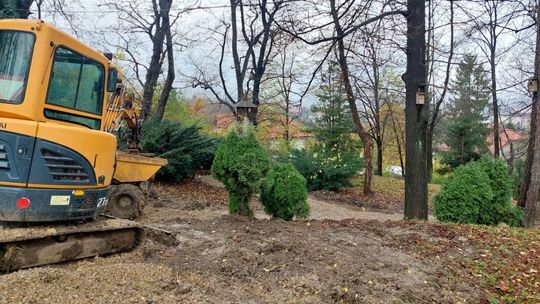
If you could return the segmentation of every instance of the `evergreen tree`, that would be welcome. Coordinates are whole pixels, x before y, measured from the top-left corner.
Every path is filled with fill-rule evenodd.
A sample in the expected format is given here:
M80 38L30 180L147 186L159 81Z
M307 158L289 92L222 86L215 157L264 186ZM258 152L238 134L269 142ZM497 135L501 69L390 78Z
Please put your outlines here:
M336 151L337 153L353 150L358 150L359 146L359 141L353 138L354 134L354 126L345 94L343 86L341 85L339 68L335 63L331 63L326 74L322 76L323 83L320 87L316 95L318 99L318 103L313 106L311 111L318 115L315 120L316 126L312 131L317 140L317 144Z
M487 73L481 64L478 64L476 56L468 54L463 59L458 66L456 78L453 87L455 95L449 108L450 116L446 123L444 141L449 148L449 152L444 154L443 161L451 168L455 168L470 161L479 159L481 155L487 152L487 137L489 133L489 129L484 122L487 118L485 113L489 100L489 81Z
M291 159L295 167L306 179L309 190L337 190L343 187L352 187L351 178L363 168L363 159L361 155L361 143L354 131L354 126L341 81L341 74L337 65L332 62L327 72L322 78L323 82L317 94L318 102L311 110L317 114L316 127L312 129L316 142L309 150L293 151Z

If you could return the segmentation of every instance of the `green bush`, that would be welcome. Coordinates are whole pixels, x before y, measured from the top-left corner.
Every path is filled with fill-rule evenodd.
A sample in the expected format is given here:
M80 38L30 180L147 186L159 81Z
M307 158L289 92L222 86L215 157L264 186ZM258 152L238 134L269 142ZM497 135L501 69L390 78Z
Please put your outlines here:
M216 153L211 169L212 175L217 179L223 183L228 193L229 213L249 216L253 216L253 213L249 206L249 200L253 193L257 193L260 189L262 181L270 168L270 163L265 149L259 144L252 129L248 131L246 136L240 136L234 129L226 137L218 147Z
M179 122L164 119L160 123L155 120L151 120L143 125L143 137L141 142L144 152L152 153L159 157L164 158L168 160L168 165L162 168L156 175L157 180L169 182L178 182L188 178L193 178L198 170L203 169L209 169L215 154L218 142L216 139L210 138L200 133L200 127L193 125L185 125Z
M290 163L282 164L277 163L270 171L261 189L261 199L265 212L274 217L281 218L285 220L291 220L294 216L304 218L309 215L309 206L307 203L307 184L305 179Z
M482 204L479 219L479 224L492 225L496 225L501 222L514 226L519 225L522 214L520 209L513 206L511 201L513 192L514 184L513 178L509 173L509 169L507 163L502 160L498 160L491 157L483 157L476 162L488 176L490 179L490 184L495 197L488 203Z
M474 224L478 223L481 205L493 199L493 193L488 175L476 164L472 163L468 165L458 167L447 181L443 182L441 192L433 199L434 211L437 218L444 222L450 222Z
M307 181L309 191L324 190L336 191L342 188L353 186L351 180L363 167L363 159L358 152L352 151L337 153L331 150L329 151L322 146L317 146L308 150L293 150L290 156L290 160L294 166Z
M440 193L435 197L433 202L435 214L440 221L475 224L496 225L502 222L513 226L518 225L521 217L521 209L512 206L511 202L512 188L512 178L508 173L508 169L505 162L485 157L479 160L457 168L452 175L443 183Z

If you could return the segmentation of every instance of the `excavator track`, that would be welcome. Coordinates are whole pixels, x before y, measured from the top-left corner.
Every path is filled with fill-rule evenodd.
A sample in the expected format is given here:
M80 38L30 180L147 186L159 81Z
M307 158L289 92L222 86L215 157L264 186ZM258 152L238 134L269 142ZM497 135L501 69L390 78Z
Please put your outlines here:
M10 272L20 269L57 263L110 254L134 250L144 243L144 231L141 225L135 222L121 219L101 219L91 222L76 224L46 225L22 227L4 227L0 229L0 272Z

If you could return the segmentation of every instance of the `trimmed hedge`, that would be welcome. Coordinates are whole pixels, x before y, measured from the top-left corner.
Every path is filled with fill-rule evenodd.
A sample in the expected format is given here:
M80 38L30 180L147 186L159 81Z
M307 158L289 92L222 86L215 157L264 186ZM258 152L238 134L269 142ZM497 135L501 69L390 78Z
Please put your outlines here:
M253 213L249 206L249 201L253 193L259 192L262 181L266 175L270 168L270 162L266 151L260 144L256 138L253 130L249 129L246 136L241 136L233 129L222 142L217 149L211 169L212 174L215 178L223 183L228 193L228 204L230 214L235 214L247 216L253 216Z
M522 214L521 209L512 206L511 199L513 186L512 177L508 173L508 167L503 161L485 157L479 160L457 168L449 179L443 183L440 193L435 197L433 202L435 215L440 221L473 224L496 225L502 222L512 226L519 225Z
M270 171L261 190L261 201L266 213L274 217L283 219L288 221L296 217L304 218L308 216L310 211L307 201L308 196L306 179L295 169L291 163L283 164L277 163Z

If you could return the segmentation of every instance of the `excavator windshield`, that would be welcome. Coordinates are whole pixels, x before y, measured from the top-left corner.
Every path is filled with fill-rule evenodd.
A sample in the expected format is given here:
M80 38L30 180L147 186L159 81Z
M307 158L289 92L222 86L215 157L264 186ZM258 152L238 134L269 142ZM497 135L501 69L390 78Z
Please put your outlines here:
M20 104L24 99L24 95L26 90L26 83L28 78L29 70L35 38L34 34L25 32L4 30L0 30L0 103Z

